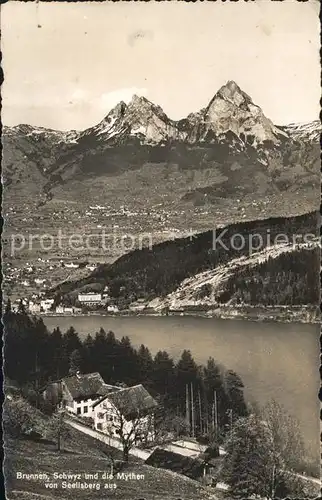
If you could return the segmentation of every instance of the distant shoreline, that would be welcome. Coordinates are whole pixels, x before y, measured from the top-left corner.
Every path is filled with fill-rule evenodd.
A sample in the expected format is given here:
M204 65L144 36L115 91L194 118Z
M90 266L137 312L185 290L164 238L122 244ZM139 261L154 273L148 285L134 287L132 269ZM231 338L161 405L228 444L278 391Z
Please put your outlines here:
M239 307L223 307L211 309L207 311L200 311L191 309L179 310L171 310L167 313L155 310L142 311L138 312L130 311L121 311L117 313L104 311L91 311L87 313L66 313L62 314L53 312L39 313L38 316L61 317L87 317L91 316L112 317L145 317L189 316L196 317L202 317L210 319L216 319L263 322L293 323L316 324L320 323L319 308L309 307L289 308L286 306L267 307L261 306L241 306Z

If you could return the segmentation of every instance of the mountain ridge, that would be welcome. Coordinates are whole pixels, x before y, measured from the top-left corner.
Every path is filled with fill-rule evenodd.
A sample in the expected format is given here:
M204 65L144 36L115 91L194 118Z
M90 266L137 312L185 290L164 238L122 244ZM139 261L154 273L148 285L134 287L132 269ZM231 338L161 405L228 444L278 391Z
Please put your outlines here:
M209 102L207 106L196 112L188 114L187 116L177 120L173 120L166 115L160 106L157 105L150 101L145 97L134 94L130 102L127 104L123 101L121 101L109 111L100 123L101 123L116 110L123 107L124 110L136 103L144 103L157 110L162 114L165 119L172 123L179 123L186 119L191 115L197 115L201 114L205 111L209 110L214 100L220 96L224 99L229 100L234 93L235 97L235 104L237 104L236 97L237 95L240 99L241 94L249 103L253 104L252 99L243 91L240 88L234 81L230 80L218 90ZM80 135L89 130L96 127L97 125L91 126L79 131L74 130L68 131L62 131L45 127L26 124L20 124L13 126L4 126L4 132L14 131L16 129L23 127L28 127L32 132L32 129L39 132L43 131L44 132L59 133L63 136L71 132L76 135L76 134Z
M35 193L38 206L51 201L58 194L60 199L72 200L78 197L77 183L91 192L91 181L97 187L96 178L102 178L102 187L95 193L99 198L107 196L104 186L112 180L112 185L124 185L123 176L142 193L142 200L150 199L150 186L154 186L157 171L159 188L164 189L164 199L170 192L173 199L194 204L215 203L218 198L244 193L273 194L289 189L296 192L317 185L319 168L318 138L319 134L319 123L307 124L305 128L294 125L277 127L234 81L228 81L215 94L206 107L179 120L173 120L166 115L161 107L151 102L147 98L134 95L128 104L121 101L96 125L81 131L59 131L26 125L18 125L12 128L4 127L3 139L4 149L3 176L5 184L13 193L13 199L19 199L21 194Z

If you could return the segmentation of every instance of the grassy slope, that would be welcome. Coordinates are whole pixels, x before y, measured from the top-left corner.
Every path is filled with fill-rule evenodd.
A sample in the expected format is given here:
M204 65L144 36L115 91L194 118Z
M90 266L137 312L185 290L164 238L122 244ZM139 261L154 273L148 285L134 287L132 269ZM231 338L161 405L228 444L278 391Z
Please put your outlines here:
M145 479L137 481L114 480L118 487L114 490L97 490L63 489L50 490L46 489L42 481L34 480L19 480L15 478L16 472L29 473L46 473L50 474L54 472L77 473L83 472L92 473L109 471L109 461L97 447L96 440L73 429L70 437L65 444L65 451L58 453L51 442L36 442L28 440L7 440L5 447L6 458L5 463L5 469L7 492L7 499L12 500L44 499L49 500L56 498L71 500L80 499L88 500L89 497L94 499L111 498L119 500L203 500L211 497L199 483L167 471L147 466L131 458L129 463L122 471L127 472L133 472L145 475ZM121 458L120 454L115 457ZM102 485L105 480L101 480Z

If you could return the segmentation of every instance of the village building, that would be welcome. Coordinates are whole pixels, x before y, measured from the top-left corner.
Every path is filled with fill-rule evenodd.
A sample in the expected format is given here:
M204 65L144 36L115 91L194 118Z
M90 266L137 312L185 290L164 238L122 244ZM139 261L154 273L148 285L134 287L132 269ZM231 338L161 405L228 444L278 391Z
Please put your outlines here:
M156 448L148 458L145 462L148 465L153 467L166 469L186 476L190 478L190 479L199 480L204 477L205 471L205 464L202 459L185 456L178 453L160 448Z
M158 405L157 403L145 388L140 384L132 387L120 389L117 391L108 393L107 395L93 405L94 425L95 429L105 433L112 437L118 437L122 431L123 435L135 434L135 442L154 440L154 413Z
M42 285L44 284L46 280L45 279L35 278L34 281L35 284L38 285Z
M86 270L87 269L91 271L94 271L97 267L97 265L95 264L87 264L86 266Z
M117 305L108 305L107 308L107 312L114 313L120 312L119 311L119 309Z
M45 299L40 301L40 308L42 312L46 312L52 309L52 307L54 303L54 299Z
M66 311L65 310L64 306L60 305L58 305L55 310L56 314L62 314Z
M43 400L76 416L92 418L94 429L104 433L111 437L117 438L131 436L136 443L144 441L151 441L155 438L154 419L154 414L158 404L145 388L141 384L127 388L106 384L98 372L86 374L76 374L48 384L42 391Z
M100 305L102 301L102 294L100 293L89 292L87 293L82 293L78 294L78 302L82 304L82 305L91 306Z
M73 314L74 312L74 308L72 307L64 307L64 314Z
M56 315L57 314L80 314L82 311L82 309L77 307L72 306L74 307L65 306L61 304L58 304L55 310Z
M100 400L109 392L118 390L118 387L106 384L98 372L94 372L87 374L82 374L78 373L47 385L42 394L45 401L50 401L51 403L64 409L71 414L88 417L93 417L93 410L92 405L96 402Z
M41 308L40 303L35 302L33 301L29 301L29 303L28 308L30 313L37 313L41 312Z
M145 463L154 467L166 469L186 476L192 479L202 481L206 484L217 488L218 474L222 461L222 460L217 449L217 453L201 453L194 456L190 456L185 453L187 450L183 447L181 452L177 446L177 452L166 448L156 448L148 458ZM219 484L218 489L225 489L225 485L221 488Z

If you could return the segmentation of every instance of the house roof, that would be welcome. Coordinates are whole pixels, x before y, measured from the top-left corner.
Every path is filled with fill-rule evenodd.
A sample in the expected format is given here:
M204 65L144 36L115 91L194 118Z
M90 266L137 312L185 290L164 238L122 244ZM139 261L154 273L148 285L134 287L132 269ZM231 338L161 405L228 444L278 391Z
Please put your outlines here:
M101 376L98 372L94 372L87 374L80 374L73 376L63 378L62 380L65 384L73 399L86 398L95 395L99 395L101 390L104 385L104 381Z
M108 394L116 391L121 389L119 387L107 384L104 383L100 388L98 392L99 395L104 397Z
M177 453L159 448L156 448L153 452L148 458L145 462L146 464L157 468L161 468L165 469L170 470L177 473L182 474L192 479L196 479L202 476L204 467L204 462L196 458L193 458L181 455Z
M107 398L119 412L127 419L134 418L139 415L145 415L158 406L157 402L153 398L145 388L140 384L135 386L127 388L120 388L116 391L111 392L103 399L93 405L94 407Z

